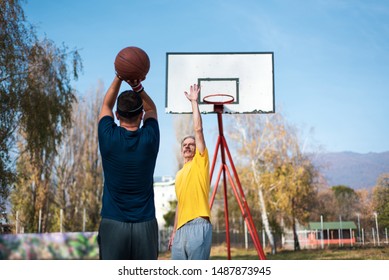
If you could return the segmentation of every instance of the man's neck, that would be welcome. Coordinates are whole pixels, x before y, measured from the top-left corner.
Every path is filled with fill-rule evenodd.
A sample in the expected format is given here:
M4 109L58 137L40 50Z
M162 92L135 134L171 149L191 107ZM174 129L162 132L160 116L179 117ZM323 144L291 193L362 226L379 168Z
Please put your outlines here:
M189 162L193 160L193 156L192 158L184 158L184 163L185 165L188 161Z
M138 130L139 126L138 125L134 125L125 123L122 123L119 125L127 130L131 131L135 131Z

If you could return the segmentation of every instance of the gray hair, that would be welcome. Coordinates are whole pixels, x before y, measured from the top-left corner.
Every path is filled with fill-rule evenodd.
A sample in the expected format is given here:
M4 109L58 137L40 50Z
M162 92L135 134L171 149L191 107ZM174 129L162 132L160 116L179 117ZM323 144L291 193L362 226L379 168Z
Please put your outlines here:
M181 141L181 146L182 146L184 141L189 138L193 139L195 142L195 137L192 135L188 135L184 137Z

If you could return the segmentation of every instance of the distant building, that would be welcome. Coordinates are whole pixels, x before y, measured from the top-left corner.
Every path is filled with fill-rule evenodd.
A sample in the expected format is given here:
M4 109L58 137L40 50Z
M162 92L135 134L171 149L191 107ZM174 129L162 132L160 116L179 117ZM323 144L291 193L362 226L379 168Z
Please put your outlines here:
M309 222L308 227L298 227L297 232L300 245L300 248L305 249L317 249L323 247L337 246L341 247L346 246L354 246L356 242L355 232L357 228L353 221L345 221L339 222L336 221L332 222ZM293 249L294 244L293 231L291 230L284 230L283 239L282 244L284 249Z
M161 177L154 177L154 196L156 212L156 216L160 229L165 226L165 221L163 217L165 214L171 210L169 201L176 201L175 186L175 178L172 176L163 176Z
M356 243L355 232L357 228L353 221L345 221L339 222L324 222L323 223L317 222L310 222L308 229L311 231L308 235L309 243L312 245L317 245L322 244L329 245L333 244L338 245L350 244L351 246Z

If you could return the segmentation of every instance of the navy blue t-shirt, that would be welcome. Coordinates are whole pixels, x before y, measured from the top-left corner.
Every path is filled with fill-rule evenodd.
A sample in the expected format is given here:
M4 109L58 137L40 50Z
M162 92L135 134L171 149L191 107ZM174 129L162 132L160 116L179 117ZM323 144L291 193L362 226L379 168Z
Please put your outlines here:
M117 125L111 116L105 116L99 121L98 130L99 146L101 155L104 174L104 186L101 216L107 218L123 222L143 222L155 218L154 192L153 189L153 177L157 156L159 149L160 136L158 123L156 119L150 118L145 121L142 127L135 131L129 131Z

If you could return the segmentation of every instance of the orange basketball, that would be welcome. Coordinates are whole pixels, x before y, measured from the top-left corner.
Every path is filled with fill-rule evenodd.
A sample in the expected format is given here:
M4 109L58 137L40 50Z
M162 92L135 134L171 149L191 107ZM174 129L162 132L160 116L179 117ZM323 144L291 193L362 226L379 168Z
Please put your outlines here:
M148 56L146 52L138 47L131 46L123 49L118 53L115 59L114 65L116 72L122 79L127 80L144 80L150 68L150 61Z

